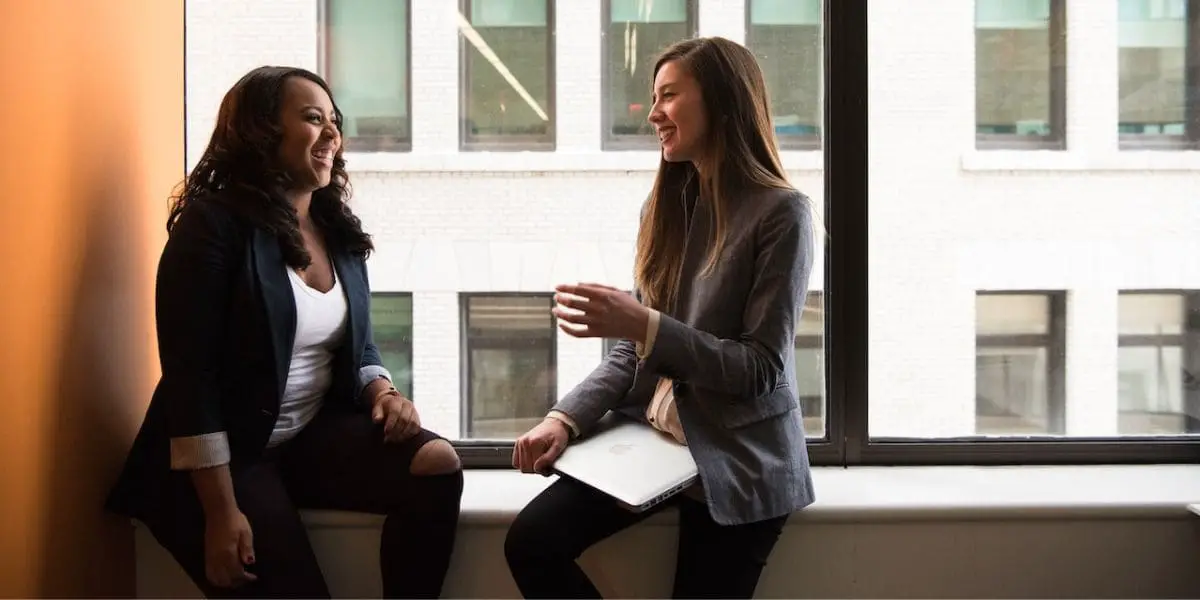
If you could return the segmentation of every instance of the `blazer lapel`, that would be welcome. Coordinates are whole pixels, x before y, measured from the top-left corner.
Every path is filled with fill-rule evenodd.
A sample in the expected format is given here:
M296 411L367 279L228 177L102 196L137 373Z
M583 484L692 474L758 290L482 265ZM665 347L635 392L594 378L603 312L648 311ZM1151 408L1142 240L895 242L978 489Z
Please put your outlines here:
M281 398L286 384L297 325L295 300L286 270L288 267L284 261L277 239L261 229L255 228L252 246L255 270L261 291L265 314L269 328L278 383L277 394Z

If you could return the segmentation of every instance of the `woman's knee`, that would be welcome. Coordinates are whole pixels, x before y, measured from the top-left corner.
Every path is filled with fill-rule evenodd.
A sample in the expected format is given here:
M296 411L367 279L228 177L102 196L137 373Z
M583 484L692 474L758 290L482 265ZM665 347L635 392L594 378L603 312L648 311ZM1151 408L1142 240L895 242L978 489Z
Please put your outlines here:
M444 439L434 439L423 445L415 454L410 464L410 473L419 476L430 476L451 474L460 471L462 467L461 460L452 445Z

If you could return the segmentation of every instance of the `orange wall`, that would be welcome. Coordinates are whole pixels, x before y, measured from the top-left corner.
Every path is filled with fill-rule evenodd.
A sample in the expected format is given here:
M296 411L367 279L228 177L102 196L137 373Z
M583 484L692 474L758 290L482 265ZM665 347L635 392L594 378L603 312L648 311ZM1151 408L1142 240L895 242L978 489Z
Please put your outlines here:
M0 234L0 597L130 596L134 593L132 537L126 521L104 514L100 505L144 412L157 372L153 334L153 273L164 236L166 197L184 173L183 119L184 0L41 0L0 2Z

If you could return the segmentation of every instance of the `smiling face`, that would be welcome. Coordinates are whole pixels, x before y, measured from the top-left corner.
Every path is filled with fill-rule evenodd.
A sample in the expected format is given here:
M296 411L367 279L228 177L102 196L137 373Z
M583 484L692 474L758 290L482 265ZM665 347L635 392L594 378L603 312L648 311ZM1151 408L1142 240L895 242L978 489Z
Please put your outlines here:
M699 83L679 60L672 60L663 64L656 74L653 86L652 109L647 119L653 126L660 142L663 159L669 162L696 162L701 159L707 146L708 128L708 117Z
M278 150L278 159L282 168L287 172L296 191L311 192L329 185L335 156L341 148L341 136L336 123L336 115L331 98L320 85L302 77L292 76L285 81L278 119L278 125L283 135Z

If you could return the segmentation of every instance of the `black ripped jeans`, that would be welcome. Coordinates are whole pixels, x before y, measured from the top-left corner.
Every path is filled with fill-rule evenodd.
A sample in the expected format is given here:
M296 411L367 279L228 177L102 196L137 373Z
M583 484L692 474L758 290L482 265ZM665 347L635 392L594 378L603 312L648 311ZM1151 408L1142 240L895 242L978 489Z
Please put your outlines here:
M678 506L680 513L678 550L673 593L673 598L752 598L761 573L787 521L787 516L741 525L723 526L713 521L705 505L682 494L642 514L628 512L606 495L574 480L562 477L525 507L512 524L505 541L505 555L514 580L525 598L601 598L599 593L575 560L589 547L669 506Z
M410 464L420 447L440 437L426 430L402 443L384 443L382 429L363 414L323 410L296 438L268 451L260 462L230 466L238 506L250 523L256 561L247 570L258 576L256 581L235 589L216 588L207 582L204 559L204 517L188 473L177 473L170 492L174 504L146 523L159 542L170 552L207 597L329 598L329 592L297 508L348 510L386 515L381 541L380 566L385 598L438 598L455 543L463 480L462 471L441 475L419 476L410 474Z

